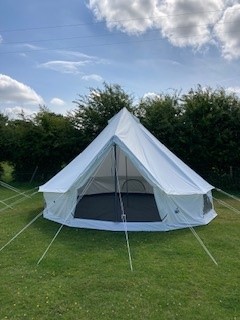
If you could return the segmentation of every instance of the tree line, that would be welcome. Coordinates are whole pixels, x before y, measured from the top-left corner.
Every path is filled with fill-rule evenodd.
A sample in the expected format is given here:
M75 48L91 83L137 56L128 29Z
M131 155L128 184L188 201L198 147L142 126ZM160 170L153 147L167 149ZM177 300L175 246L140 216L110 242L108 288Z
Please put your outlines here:
M29 180L33 173L36 178L43 181L51 177L83 150L101 131L107 124L108 120L124 107L140 118L142 124L167 147L186 163L200 174L210 170L219 173L229 172L229 168L239 168L240 158L240 100L238 96L221 88L213 89L209 87L205 89L200 85L184 94L174 91L170 93L161 93L152 97L143 98L136 103L134 97L123 90L120 85L104 83L102 89L90 87L88 95L78 95L74 102L75 106L74 111L65 115L53 113L46 106L40 106L39 112L34 116L30 118L22 114L19 119L11 119L0 112L0 176L1 174L1 162L9 162L13 167L13 173L16 180Z

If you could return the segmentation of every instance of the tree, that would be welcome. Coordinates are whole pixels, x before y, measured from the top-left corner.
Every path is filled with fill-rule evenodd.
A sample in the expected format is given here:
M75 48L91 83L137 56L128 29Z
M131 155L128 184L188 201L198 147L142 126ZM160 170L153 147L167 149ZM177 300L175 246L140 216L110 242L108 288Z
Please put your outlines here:
M32 125L31 121L26 121L22 119L16 120L9 120L7 125L5 138L7 143L6 149L5 149L7 156L7 160L12 164L14 168L14 172L25 172L26 168L31 171L32 163L32 159L33 155L32 144L31 145L33 135L32 134L32 129L33 125Z
M35 172L38 179L45 180L49 178L62 168L67 163L79 152L79 148L77 145L77 137L80 133L74 128L69 118L62 115L51 112L45 107L41 107L39 112L34 118L30 119L21 118L21 119L9 121L7 128L8 128L8 161L10 161L14 168L14 176L16 180L30 180L31 176Z
M90 93L87 95L79 95L78 99L73 102L77 105L77 107L72 118L74 123L75 127L82 129L84 133L84 138L85 146L91 142L100 132L107 125L107 121L112 117L125 106L128 110L132 110L133 106L132 105L133 101L131 96L126 93L119 85L115 84L111 85L104 83L104 88L102 89L97 88L97 89L90 88Z
M9 120L7 116L6 116L0 112L0 180L3 175L4 172L1 162L6 161L8 158L8 151L7 153L8 147L7 130L8 120Z
M222 87L215 90L208 88L203 88L199 85L196 90L191 89L188 93L184 95L182 100L183 106L182 129L182 136L183 140L181 142L184 147L184 157L188 163L192 164L194 168L203 173L208 168L214 168L218 170L228 170L229 166L238 166L240 157L240 148L239 144L240 138L240 100L235 94L227 93Z
M172 150L176 152L178 148L177 148L179 117L181 113L181 109L179 108L178 101L179 97L175 92L173 95L167 94L161 94L157 95L152 98L146 98L141 100L139 104L139 108L137 110L137 114L144 126L158 139L165 145Z
M7 133L8 117L1 113L0 114L0 162L5 161L7 158L7 154L6 150L7 146L7 139L6 137Z
M38 170L42 175L44 179L45 179L54 174L75 157L81 150L81 144L79 144L81 136L81 131L74 128L70 118L62 115L53 113L45 107L41 107L40 110L34 119L34 126L36 130L35 141L36 148L34 148L35 156L35 165L38 166Z

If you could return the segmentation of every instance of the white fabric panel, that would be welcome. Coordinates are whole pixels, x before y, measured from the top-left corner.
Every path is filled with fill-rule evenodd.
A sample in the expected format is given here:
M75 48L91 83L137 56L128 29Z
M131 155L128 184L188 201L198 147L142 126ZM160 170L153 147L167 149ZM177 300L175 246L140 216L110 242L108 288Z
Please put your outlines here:
M154 193L156 201L163 222L135 222L127 223L127 231L166 231L195 226L208 224L212 219L216 217L216 213L213 209L203 216L203 197L197 194L195 198L191 196L167 196L162 192L158 192L154 188L155 193ZM45 193L44 195L46 203L46 207L44 211L44 217L50 220L73 227L97 229L116 231L124 231L124 224L120 222L105 221L81 219L75 219L72 214L76 204L76 200L77 196L75 192L72 192L64 194Z
M213 209L203 215L203 209L204 203L203 194L207 194L212 203L212 197L211 192L212 186L205 181L172 153L154 137L124 108L110 120L109 124L95 140L77 157L55 176L38 189L44 193L46 207L44 211L44 217L57 222L76 227L120 231L124 231L124 224L108 221L100 221L74 218L73 214L77 201L78 194L83 192L89 194L96 193L115 192L114 176L115 172L114 165L115 161L114 146L116 144L117 175L123 192L130 188L129 192L142 192L153 193L162 222L136 222L127 223L128 231L164 231L209 223L217 215Z
M141 176L141 175L137 169L132 163L126 156L123 151L117 145L116 148L116 159L118 175L121 176L129 175L130 176ZM114 149L113 145L112 145L107 157L106 158L102 164L100 169L95 176L98 177L103 177L114 176L114 166L115 162L114 157L115 159L114 153Z
M107 156L102 163L100 168L99 168L94 176L97 177L101 177L99 178L106 177L113 177L114 175L114 161L113 150L113 146L111 146L108 152L108 154Z
M81 186L80 194L85 187L85 186L92 177L93 179L87 189L86 194L102 193L115 192L114 174L115 176L114 163L114 148L112 145L111 148L108 152L108 154L99 167L95 165L88 173L87 177L81 179L82 183L84 179L85 184ZM117 171L118 179L120 183L120 188L122 192L140 192L153 193L153 188L142 176L132 163L121 150L117 146L116 151L117 159Z
M205 193L214 188L187 166L163 145L148 131L124 108L115 116L109 124L89 146L67 166L38 190L42 192L65 192L71 188L78 180L82 178L86 173L110 147L114 142L119 145L123 152L129 156L133 164L144 177L149 179L153 184L161 189L168 194L182 195L191 194L201 194ZM124 163L118 168L124 171Z
M44 216L45 218L71 227L82 228L113 231L125 231L124 223L120 222L103 221L97 220L78 219L74 219L70 216L66 221L61 218L57 217L54 215L49 214ZM205 225L211 221L216 215L214 211L208 213L206 221L205 220L200 223L190 225L190 224L185 222L177 223L157 222L128 222L126 225L128 231L167 231L191 227L189 226L195 227L193 226Z
M106 127L104 131L81 153L71 162L65 167L57 174L46 183L39 188L39 192L58 192L63 193L69 190L82 176L87 175L90 168L95 167L100 163L99 158L101 159L108 151L112 144L112 129L107 127Z
M178 196L173 196L171 195L166 197L168 203L169 209L169 213L167 218L167 222L170 224L180 224L182 223L192 225L201 224L204 222L203 213L203 196L201 195Z
M217 217L217 214L213 208L212 210L208 212L208 213L204 215L204 224L207 224L216 217Z
M44 210L44 217L46 217L49 215L54 216L57 218L61 219L61 220L63 224L66 218L71 214L72 214L75 208L76 204L77 195L76 191L72 191L64 194L54 193L44 193L44 197L46 205L45 209Z
M146 180L142 177L136 176L138 177L128 177L128 179L125 178L127 177L118 177L119 182L120 186L121 192L142 193L153 193L152 187L148 184ZM87 189L85 193L89 195L89 194L110 193L115 192L115 190L114 177L95 177ZM81 194L85 186L83 186L83 187L79 189L79 194Z
M206 193L213 188L199 176L195 173L173 154L148 132L148 135L142 128L144 127L139 125L137 129L133 126L129 127L127 131L131 139L125 139L126 132L124 127L120 127L116 135L114 140L126 153L144 176L148 176L150 180L167 194L199 194Z
M196 225L208 223L208 220L203 213L203 195L196 195L180 196L166 195L160 190L155 187L154 192L155 199L161 218L169 225L183 225L181 224L190 225ZM212 217L216 216L215 210L211 210ZM211 192L209 192L208 195L211 196Z
M91 182L91 181L101 169L101 168L111 149L111 146L107 146L106 149L105 153L101 153L95 160L96 161L92 162L88 169L84 172L82 174L75 182L72 186L71 190L72 189L76 190L86 185L86 184Z
M104 178L95 178L91 184L90 185L86 192L86 194L93 194L106 193L110 193L115 191L114 188L114 181L112 177ZM84 187L79 190L79 194L81 194Z
M208 196L212 204L212 208L213 206L213 198L212 193L210 190L208 193L207 191L207 196Z
M159 213L161 220L163 220L165 221L167 217L170 212L169 211L169 207L167 201L167 197L165 193L158 188L154 188L154 196L155 200Z

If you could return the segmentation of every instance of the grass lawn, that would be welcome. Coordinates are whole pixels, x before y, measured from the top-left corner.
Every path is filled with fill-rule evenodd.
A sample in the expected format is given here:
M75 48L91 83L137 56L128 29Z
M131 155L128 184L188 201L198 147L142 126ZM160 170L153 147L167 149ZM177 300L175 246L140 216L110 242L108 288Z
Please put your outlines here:
M194 228L218 263L217 267L201 247L189 229L167 232L148 233L147 232L129 233L134 272L130 272L124 233L119 233L79 229L64 227L38 267L37 262L60 226L41 217L0 253L0 319L38 319L42 320L67 319L133 319L168 320L172 319L195 320L199 319L210 320L240 320L240 252L239 247L240 231L240 215L230 211L218 203L214 203L219 216L207 226ZM42 210L42 195L37 193L34 197L18 204L14 210L10 209L0 212L0 248ZM215 193L216 197L220 198L240 210L240 202ZM14 192L0 187L0 200L13 196ZM0 210L4 206L0 204Z

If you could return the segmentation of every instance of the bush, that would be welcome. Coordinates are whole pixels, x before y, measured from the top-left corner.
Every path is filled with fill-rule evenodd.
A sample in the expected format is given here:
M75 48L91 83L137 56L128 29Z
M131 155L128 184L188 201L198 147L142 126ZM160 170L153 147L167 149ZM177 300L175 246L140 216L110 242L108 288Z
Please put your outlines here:
M2 180L4 172L4 170L0 162L0 180Z

